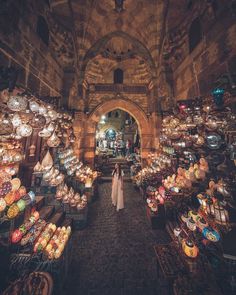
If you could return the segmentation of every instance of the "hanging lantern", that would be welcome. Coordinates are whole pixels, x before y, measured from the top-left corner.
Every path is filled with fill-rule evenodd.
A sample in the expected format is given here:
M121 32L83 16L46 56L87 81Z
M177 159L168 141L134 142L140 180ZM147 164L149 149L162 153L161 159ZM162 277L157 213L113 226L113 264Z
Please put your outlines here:
M40 137L49 137L53 134L46 128L45 128L39 132L38 135Z
M4 135L11 134L13 131L13 125L10 119L9 118L8 114L3 114L5 115L2 115L0 122L1 126L0 131L0 135Z
M185 238L182 242L182 248L184 252L188 257L192 258L196 258L198 256L199 250L197 246L191 241L189 240L185 240Z
M221 88L215 88L214 90L213 88L212 94L214 101L215 105L218 107L224 106L223 105L224 101L223 100L225 90Z
M49 151L48 150L44 157L41 164L42 169L47 171L51 169L53 165L53 160L51 155Z
M30 101L29 103L29 107L31 111L35 113L39 111L39 104L35 101Z
M214 215L214 211L213 200L211 198L207 198L206 203L206 209L208 214L210 215Z
M19 96L11 96L7 103L8 108L13 111L24 111L27 107L27 99L25 97Z
M43 169L39 161L38 161L36 165L35 165L33 169L35 173L36 172L41 172Z
M35 115L30 123L30 124L33 128L40 129L46 124L46 120L44 116L42 115Z
M50 147L55 147L59 146L60 142L61 142L59 138L59 136L58 138L55 132L48 138L47 143L47 145Z
M27 137L31 135L32 134L32 130L33 130L31 126L27 124L24 124L20 125L18 128L17 126L16 133L16 134L22 137Z
M46 127L49 132L53 132L55 130L56 126L54 122L52 122Z
M58 116L58 113L54 110L50 109L48 112L48 116L53 120L56 120Z
M47 113L47 110L45 106L41 105L40 104L38 110L39 114L44 115Z
M213 149L219 149L221 147L222 143L222 139L220 135L216 133L208 133L206 137L206 141L208 148Z
M18 113L15 113L12 118L12 120L11 120L14 127L17 127L21 125L22 123L20 116Z
M220 224L226 224L228 221L228 213L221 204L220 202L216 202L214 205L214 211L215 221Z

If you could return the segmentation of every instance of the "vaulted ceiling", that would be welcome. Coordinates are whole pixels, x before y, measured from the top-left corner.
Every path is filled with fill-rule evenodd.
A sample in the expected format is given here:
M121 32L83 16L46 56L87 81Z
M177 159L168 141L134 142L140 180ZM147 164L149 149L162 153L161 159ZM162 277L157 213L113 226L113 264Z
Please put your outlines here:
M84 77L87 65L89 61L97 56L102 56L103 58L108 58L119 63L124 61L131 53L146 64L147 73L151 71L154 76L158 63L158 56L163 36L166 6L168 1L160 0L123 0L123 10L118 12L115 8L115 0L51 0L51 10L55 18L69 30L71 31L74 39L77 57L75 67L82 69L82 76ZM108 48L107 56L103 55ZM101 64L105 63L101 61Z

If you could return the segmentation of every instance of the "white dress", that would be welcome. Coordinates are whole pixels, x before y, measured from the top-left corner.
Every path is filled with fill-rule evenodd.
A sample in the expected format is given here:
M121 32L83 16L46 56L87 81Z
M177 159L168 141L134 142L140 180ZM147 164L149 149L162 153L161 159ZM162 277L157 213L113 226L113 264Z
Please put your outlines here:
M112 204L117 207L117 211L124 208L124 204L123 189L123 179L124 173L122 170L121 175L120 179L119 176L116 172L113 177L112 190Z

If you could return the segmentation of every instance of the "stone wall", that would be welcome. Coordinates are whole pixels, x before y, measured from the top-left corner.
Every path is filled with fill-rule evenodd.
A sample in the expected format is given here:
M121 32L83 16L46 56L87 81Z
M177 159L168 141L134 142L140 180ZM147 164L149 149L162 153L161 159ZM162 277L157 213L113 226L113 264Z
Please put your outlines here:
M13 1L11 0L1 4L0 17L0 66L14 66L18 71L18 77L17 84L27 88L34 93L43 96L60 96L62 91L63 70L59 63L53 55L49 39L49 47L38 37L36 31L38 15L46 15L48 8L45 1Z
M91 112L100 104L105 102L109 100L116 99L117 95L116 93L104 93L90 92L89 95L89 111ZM131 101L141 107L144 112L147 113L148 107L148 98L146 94L133 94L121 93L120 95L123 99Z
M200 1L193 7L192 11L186 11L184 18L177 27L173 28L168 34L164 46L162 66L166 68L166 75L173 89L173 95L177 100L182 99L193 98L209 94L220 76L227 75L229 80L233 73L236 73L236 31L235 16L228 5L231 1L218 1L217 10L213 10L211 6L204 1ZM189 49L189 32L192 21L198 17L201 23L202 35L202 39L191 53Z

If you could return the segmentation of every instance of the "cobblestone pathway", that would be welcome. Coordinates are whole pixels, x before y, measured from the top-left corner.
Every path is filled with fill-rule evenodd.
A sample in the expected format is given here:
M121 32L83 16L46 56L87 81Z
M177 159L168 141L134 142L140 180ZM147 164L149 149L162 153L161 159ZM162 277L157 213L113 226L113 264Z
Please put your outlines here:
M87 295L124 295L141 294L146 295L159 294L156 271L156 265L153 247L156 243L165 243L168 238L165 232L152 230L145 214L144 204L139 193L133 187L132 183L125 183L124 187L125 193L125 209L117 213L110 200L111 190L111 183L102 183L99 188L99 198L89 207L89 219L88 226L85 230L74 233L73 244L73 258L68 280L66 286L65 294L72 295L76 294Z

